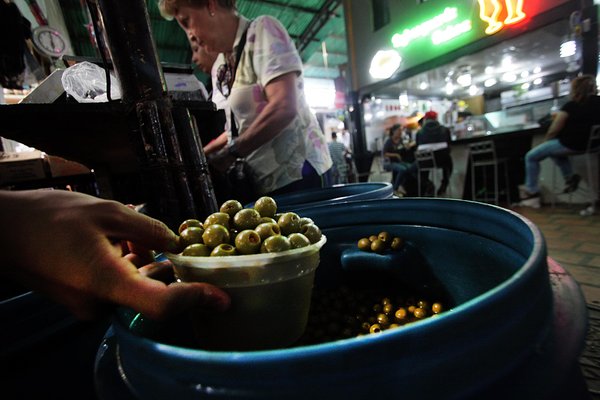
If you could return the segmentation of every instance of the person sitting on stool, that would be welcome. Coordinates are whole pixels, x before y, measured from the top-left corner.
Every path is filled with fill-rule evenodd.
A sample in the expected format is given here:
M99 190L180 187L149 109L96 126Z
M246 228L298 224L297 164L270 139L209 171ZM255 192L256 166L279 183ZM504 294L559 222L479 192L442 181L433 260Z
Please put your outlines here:
M563 193L569 193L575 191L578 187L580 176L573 173L569 155L581 153L586 150L592 125L600 124L600 98L597 94L597 88L594 75L583 75L571 81L570 99L555 115L542 143L530 150L525 156L525 184L519 187L521 200L520 205L538 208L540 204L540 193L538 182L540 171L540 162L550 156L559 168L566 184Z
M449 129L441 124L437 121L438 115L435 111L427 111L423 118L422 128L417 132L416 139L417 146L424 144L439 143L443 142L447 144L447 148L439 149L434 152L435 161L437 166L442 169L443 174L441 184L437 191L438 196L445 195L453 169L453 162L450 153L451 134Z
M403 159L403 155L406 151L402 139L403 132L401 124L394 124L389 130L389 137L385 143L383 148L384 164L384 169L393 173L392 181L394 193L399 197L406 195L406 190L404 185L413 167L413 163ZM411 142L406 145L411 147Z

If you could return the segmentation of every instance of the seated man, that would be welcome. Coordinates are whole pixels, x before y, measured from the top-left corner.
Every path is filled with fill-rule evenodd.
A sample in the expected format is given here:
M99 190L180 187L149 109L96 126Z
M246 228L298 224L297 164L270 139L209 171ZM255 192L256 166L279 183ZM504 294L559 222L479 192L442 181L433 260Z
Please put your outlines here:
M416 141L418 146L425 144L440 143L447 143L446 147L434 152L436 164L443 172L442 182L437 192L438 197L444 195L447 189L453 169L453 164L450 152L450 147L451 137L450 130L446 127L440 124L437 120L438 114L434 111L428 111L423 118L422 128L417 132Z

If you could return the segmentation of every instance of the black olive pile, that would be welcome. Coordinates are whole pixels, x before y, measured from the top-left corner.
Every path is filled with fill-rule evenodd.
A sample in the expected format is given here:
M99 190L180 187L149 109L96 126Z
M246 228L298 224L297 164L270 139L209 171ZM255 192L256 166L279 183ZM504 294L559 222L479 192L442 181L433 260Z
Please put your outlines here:
M363 238L359 239L357 245L360 250L367 251L371 251L379 254L383 253L387 250L397 251L401 249L404 245L404 240L399 237L392 237L387 231L383 231L376 235L372 235L367 238Z
M444 307L440 301L432 302L412 295L406 296L386 296L372 291L352 289L346 286L342 286L336 289L314 289L307 328L298 345L305 345L316 344L370 334L378 333L388 329L393 329L441 313Z
M253 208L244 208L238 200L227 200L221 206L219 211L210 215L202 222L196 219L189 219L183 222L179 227L181 254L185 256L225 256L280 252L287 250L304 247L319 241L322 235L317 225L309 218L302 218L294 212L277 213L277 204L273 198L265 196L257 200Z

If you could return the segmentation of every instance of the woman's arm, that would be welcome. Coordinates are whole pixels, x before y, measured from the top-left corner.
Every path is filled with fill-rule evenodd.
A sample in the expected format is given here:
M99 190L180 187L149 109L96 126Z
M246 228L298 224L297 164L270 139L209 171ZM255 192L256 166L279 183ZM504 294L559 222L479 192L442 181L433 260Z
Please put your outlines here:
M265 87L265 92L267 104L260 113L251 125L245 130L243 134L236 139L237 151L243 156L247 155L269 141L276 137L286 127L290 124L297 114L297 109L296 72L289 72L270 81Z
M569 116L567 112L563 111L558 111L555 116L550 127L549 128L545 136L546 141L557 137L560 132L564 127Z

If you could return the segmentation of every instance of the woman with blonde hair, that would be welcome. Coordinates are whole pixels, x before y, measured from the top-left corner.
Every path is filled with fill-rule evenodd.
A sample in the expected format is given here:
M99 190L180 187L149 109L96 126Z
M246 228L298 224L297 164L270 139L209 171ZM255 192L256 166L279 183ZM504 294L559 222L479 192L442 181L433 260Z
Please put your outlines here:
M538 183L540 168L540 162L550 156L559 168L566 184L563 193L569 193L575 191L578 187L580 176L574 173L568 156L586 151L592 125L600 124L600 98L597 94L597 89L595 77L591 75L583 75L576 78L571 82L570 99L556 114L545 136L544 142L530 150L525 157L526 176L525 185L520 186L521 196L521 205L535 207L540 207L540 197Z
M288 33L278 20L269 16L261 16L251 21L237 13L234 0L159 0L159 7L163 15L175 18L190 39L194 40L208 52L219 53L216 86L213 90L218 90L226 99L231 112L227 112L231 128L204 149L212 166L221 171L226 171L238 157L244 157L250 167L258 195L272 194L328 186L329 171L332 166L332 162L324 135L309 108L303 92L302 61Z

